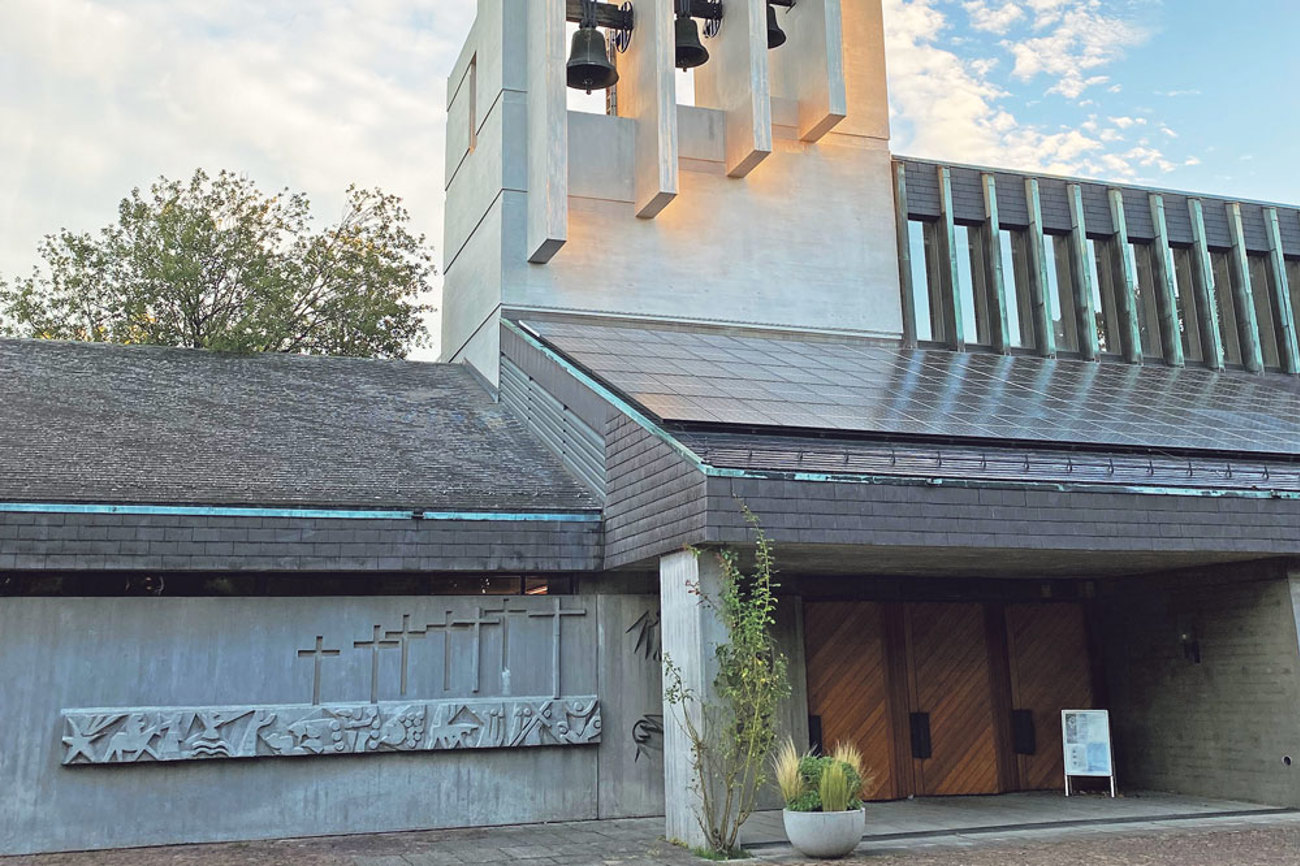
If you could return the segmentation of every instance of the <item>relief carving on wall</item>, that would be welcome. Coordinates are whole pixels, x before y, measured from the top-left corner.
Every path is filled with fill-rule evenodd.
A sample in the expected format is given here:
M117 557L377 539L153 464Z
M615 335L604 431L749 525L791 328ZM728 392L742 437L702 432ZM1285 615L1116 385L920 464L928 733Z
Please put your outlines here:
M174 709L76 710L64 711L64 765L102 764L277 756L302 756L598 744L602 725L596 697L559 699L538 698L437 701Z
M410 614L402 616L401 628L389 629L378 623L368 628L366 639L351 641L351 652L369 653L369 703L321 702L323 661L341 656L349 642L328 646L324 635L316 635L313 646L294 651L296 658L311 659L312 703L207 707L72 709L62 711L63 765L72 766L216 759L582 745L600 742L601 714L596 696L561 696L561 637L564 618L585 616L586 609L566 608L557 596L544 607L503 603L494 608L479 603L472 606L473 616L456 618L450 609L443 612L442 622L415 625ZM440 646L442 691L448 691L452 664L465 663L473 696L429 700L407 699L411 640L460 629L473 637L472 650L454 657L447 638ZM523 622L546 622L550 648L546 656L520 651L525 659L549 662L550 696L510 697L511 619L518 616ZM480 665L485 625L499 631L501 697L478 697L482 683ZM400 649L400 701L379 701L380 652Z

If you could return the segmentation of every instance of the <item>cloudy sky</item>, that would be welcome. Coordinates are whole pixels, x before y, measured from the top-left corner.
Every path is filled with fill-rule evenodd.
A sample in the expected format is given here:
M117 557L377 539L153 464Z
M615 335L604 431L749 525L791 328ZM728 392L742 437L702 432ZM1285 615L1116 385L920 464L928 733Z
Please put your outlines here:
M116 203L133 187L159 176L187 178L196 167L239 170L267 189L286 186L309 193L321 222L335 217L347 184L378 185L405 198L419 228L437 243L441 236L445 78L475 13L473 0L0 0L0 276L29 271L40 236L63 227L89 231L114 220ZM1289 0L963 0L885 0L895 153L1101 178L1286 202L1300 202L1296 141L1300 141L1299 2Z

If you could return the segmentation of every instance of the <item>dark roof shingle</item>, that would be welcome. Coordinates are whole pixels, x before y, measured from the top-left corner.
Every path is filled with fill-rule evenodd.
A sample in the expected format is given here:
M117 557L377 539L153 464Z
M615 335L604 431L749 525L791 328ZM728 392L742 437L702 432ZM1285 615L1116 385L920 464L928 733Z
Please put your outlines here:
M451 511L535 512L597 509L599 504L514 417L493 401L468 370L458 365L282 355L238 356L194 350L0 339L0 500L11 501L394 508Z

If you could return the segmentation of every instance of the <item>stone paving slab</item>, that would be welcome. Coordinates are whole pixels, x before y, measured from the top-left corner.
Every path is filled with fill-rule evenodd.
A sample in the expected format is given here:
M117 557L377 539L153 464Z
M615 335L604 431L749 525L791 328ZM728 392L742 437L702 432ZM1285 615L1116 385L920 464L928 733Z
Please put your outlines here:
M513 864L532 866L705 866L704 861L662 839L662 818L591 822L167 847L0 858L0 866L433 866ZM1167 817L1132 823L1029 827L976 833L940 831L924 837L865 840L851 859L838 862L868 866L1053 866L1067 861L1112 866L1137 863L1143 866L1300 865L1300 811L1171 820ZM757 849L754 865L810 863L784 845Z
M985 797L959 797L919 799L868 805L865 838L926 835L944 832L968 832L983 828L1058 824L1087 821L1128 822L1169 817L1272 811L1274 807L1235 801L1153 792L1136 791L1117 798L1090 794L1066 798L1062 792L1034 792ZM746 846L786 842L780 811L756 813L746 825L742 837Z
M1153 822L1138 824L1031 830L1001 834L945 835L910 842L864 843L848 858L833 862L847 866L1056 866L1073 863L1094 866L1300 866L1300 813ZM787 848L763 854L759 862L784 866L813 863Z

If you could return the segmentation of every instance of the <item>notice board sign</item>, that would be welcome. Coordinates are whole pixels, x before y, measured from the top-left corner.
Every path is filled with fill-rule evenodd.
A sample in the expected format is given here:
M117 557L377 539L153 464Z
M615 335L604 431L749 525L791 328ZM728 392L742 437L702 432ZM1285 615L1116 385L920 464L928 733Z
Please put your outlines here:
M1116 793L1113 754L1108 710L1062 710L1062 739L1064 756L1065 796L1071 795L1071 777L1109 778L1112 798Z

